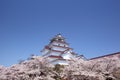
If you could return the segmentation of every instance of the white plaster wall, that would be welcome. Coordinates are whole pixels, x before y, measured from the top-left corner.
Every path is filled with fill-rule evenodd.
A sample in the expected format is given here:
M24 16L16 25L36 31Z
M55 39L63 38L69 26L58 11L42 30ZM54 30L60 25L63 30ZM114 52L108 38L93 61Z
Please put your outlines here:
M58 60L52 63L55 64L59 64L64 65L68 65L68 63L66 61L62 60Z
M56 56L58 56L62 53L55 52L53 52L49 54Z
M64 51L66 50L66 48L56 47L54 45L54 48L52 48L53 50Z
M56 60L58 58L54 58L50 57L48 58L50 62Z
M70 59L72 56L69 54L64 54L61 56L65 59Z
M76 57L72 54L71 53L70 51L66 52L65 54L61 55L64 59L70 59Z
M68 47L68 45L64 43L54 42L53 41L52 45L58 45Z

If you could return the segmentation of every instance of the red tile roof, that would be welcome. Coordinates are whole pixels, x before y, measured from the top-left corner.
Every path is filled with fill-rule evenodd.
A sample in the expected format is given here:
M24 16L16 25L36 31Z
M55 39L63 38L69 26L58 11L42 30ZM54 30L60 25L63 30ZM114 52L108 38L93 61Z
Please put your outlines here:
M49 57L56 58L63 59L63 57L59 56L50 55Z
M52 49L48 46L45 46L45 49L50 49L48 50Z

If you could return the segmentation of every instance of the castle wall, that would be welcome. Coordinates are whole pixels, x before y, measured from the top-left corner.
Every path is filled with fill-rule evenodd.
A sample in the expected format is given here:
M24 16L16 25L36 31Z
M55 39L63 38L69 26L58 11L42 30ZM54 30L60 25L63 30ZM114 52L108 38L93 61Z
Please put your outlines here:
M51 63L55 64L66 65L68 65L67 61L63 60L58 60L54 62Z
M97 57L89 59L92 60L102 60L106 58L111 59L119 59L120 61L120 52L115 53L111 54L110 54Z
M53 42L52 45L55 45L68 47L68 45L64 43L58 42Z
M52 50L64 51L66 50L66 48L56 47L55 47L51 49L54 49Z

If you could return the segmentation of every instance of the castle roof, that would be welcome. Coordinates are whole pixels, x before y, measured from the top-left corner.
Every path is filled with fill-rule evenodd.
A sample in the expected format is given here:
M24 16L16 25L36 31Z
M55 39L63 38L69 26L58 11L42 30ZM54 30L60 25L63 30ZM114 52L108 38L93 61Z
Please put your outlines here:
M62 59L64 58L60 56L50 55L49 57L61 59Z
M61 34L57 34L54 38L51 39L51 42L56 41L62 42L65 43L65 39Z
M45 49L51 50L52 49L48 46L45 46Z
M67 44L68 46L68 43L64 41L59 41L55 40L57 41L51 41L53 42L62 43L63 44Z

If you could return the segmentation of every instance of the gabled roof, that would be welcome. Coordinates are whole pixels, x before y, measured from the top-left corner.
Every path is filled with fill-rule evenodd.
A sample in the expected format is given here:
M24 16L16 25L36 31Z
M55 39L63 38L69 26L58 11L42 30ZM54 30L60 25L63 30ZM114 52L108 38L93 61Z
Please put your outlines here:
M97 57L89 59L91 60L100 58L113 56L119 54L120 54L120 52L118 52L110 54Z

